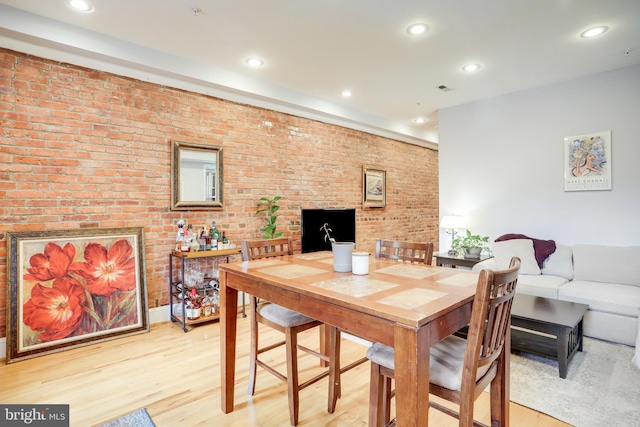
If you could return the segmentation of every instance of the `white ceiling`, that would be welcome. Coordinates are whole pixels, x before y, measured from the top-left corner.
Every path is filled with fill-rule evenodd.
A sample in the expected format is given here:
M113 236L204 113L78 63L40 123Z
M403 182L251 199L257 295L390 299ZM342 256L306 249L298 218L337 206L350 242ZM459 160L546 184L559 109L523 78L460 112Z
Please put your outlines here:
M80 14L66 5L65 0L0 0L0 46L15 50L196 91L360 129L414 143L430 145L437 140L437 109L590 75L640 63L640 0L215 0L90 0L96 11ZM595 39L579 38L580 32L595 25L609 25L607 33ZM406 26L416 22L428 23L431 30L421 36L408 36ZM244 61L253 55L266 61L260 69L249 68ZM469 62L483 65L476 73L465 73L460 68ZM344 99L340 93L347 88L354 94ZM427 123L417 125L415 118L426 117ZM450 90L438 89L443 84Z

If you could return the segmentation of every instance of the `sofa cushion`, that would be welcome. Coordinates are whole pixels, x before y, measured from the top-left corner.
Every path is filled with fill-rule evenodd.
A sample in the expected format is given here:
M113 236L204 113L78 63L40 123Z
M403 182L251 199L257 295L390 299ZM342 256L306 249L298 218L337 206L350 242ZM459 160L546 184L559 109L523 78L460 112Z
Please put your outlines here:
M522 234L506 234L495 239L495 242L517 239L529 239L533 241L534 252L537 263L541 269L545 260L550 255L556 250L556 245L555 241L551 240L544 240L532 238Z
M589 310L606 312L616 314L633 317L637 317L640 309L640 287L614 283L604 283L578 280L574 280L560 287L558 293L560 300L570 301L589 305Z
M508 269L512 257L517 256L521 261L520 274L540 275L541 272L536 260L532 240L528 239L515 239L492 243L492 249L493 255L496 260L498 269L503 270Z
M569 281L566 278L558 276L548 275L524 275L520 274L518 278L516 289L517 293L525 294L529 295L554 299L558 299L558 289Z
M574 273L573 266L572 251L570 247L556 243L556 251L548 257L545 261L541 271L543 275L551 275L563 277L568 280L572 280Z
M583 321L583 327L584 335L590 337L612 342L633 346L636 338L636 325L638 322L638 318L599 311L589 310L585 313Z
M484 269L494 270L498 270L497 262L496 261L494 257L493 257L491 258L490 258L475 264L472 268L471 270L474 272L479 272Z
M572 247L574 266L574 280L610 283L616 283L640 287L640 250L640 246L625 247L621 247L594 245L575 245Z

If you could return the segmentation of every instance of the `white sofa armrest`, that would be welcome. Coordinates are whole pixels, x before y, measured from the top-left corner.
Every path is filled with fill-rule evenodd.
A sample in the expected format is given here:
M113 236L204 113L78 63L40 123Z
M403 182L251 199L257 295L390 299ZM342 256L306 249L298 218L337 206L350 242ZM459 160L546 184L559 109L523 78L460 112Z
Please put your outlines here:
M472 271L477 272L481 271L483 269L498 270L497 262L495 258L490 258L476 264L472 267Z

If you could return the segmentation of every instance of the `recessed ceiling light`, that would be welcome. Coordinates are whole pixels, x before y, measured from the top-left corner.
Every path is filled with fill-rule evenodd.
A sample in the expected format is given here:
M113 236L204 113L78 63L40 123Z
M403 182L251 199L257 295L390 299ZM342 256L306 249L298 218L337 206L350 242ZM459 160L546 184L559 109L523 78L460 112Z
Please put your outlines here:
M413 120L415 121L415 122L419 124L425 123L427 120L424 118L420 117Z
M590 38L598 36L602 34L608 30L608 26L598 26L590 28L584 31L580 34L580 37L585 38Z
M92 12L94 9L93 5L86 1L82 0L68 0L67 2L69 6L73 8L75 10L83 12Z
M264 63L265 62L260 59L256 58L249 58L246 60L246 64L252 67L259 67L263 65Z
M462 67L462 70L468 72L473 72L478 70L482 67L478 64L469 64Z
M430 27L426 24L422 23L417 23L409 26L406 31L411 35L420 35L428 31Z
M345 90L342 92L342 96L345 97L350 97L352 94L353 93L349 90Z

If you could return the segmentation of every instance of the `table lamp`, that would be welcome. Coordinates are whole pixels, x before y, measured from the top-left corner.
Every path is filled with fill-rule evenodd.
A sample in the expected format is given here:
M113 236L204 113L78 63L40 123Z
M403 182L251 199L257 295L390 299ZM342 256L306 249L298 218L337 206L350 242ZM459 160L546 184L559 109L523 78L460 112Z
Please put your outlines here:
M462 229L466 228L465 222L463 216L453 215L448 216L443 216L440 224L440 228L444 228L448 234L451 234L452 238L452 242L456 239L457 229ZM448 255L456 256L458 253L455 249L451 248L448 252Z

